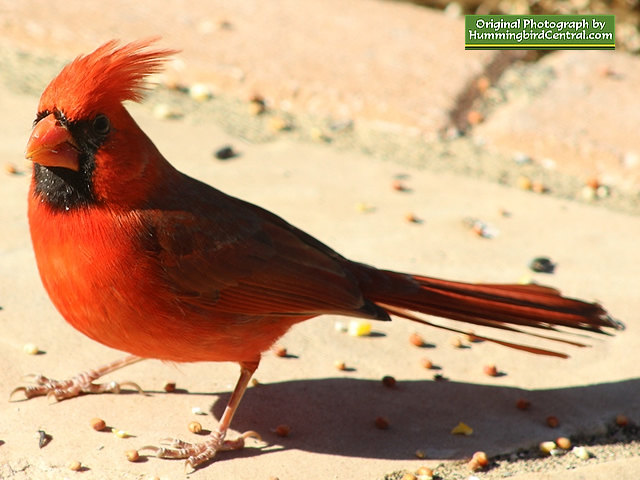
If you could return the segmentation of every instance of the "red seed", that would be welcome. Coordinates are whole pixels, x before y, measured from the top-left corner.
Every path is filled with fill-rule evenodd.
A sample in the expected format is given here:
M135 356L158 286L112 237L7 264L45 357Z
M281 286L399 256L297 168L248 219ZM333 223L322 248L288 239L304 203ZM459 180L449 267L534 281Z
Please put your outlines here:
M520 409L521 410L526 410L530 408L531 404L531 402L523 398L521 398L517 400L516 404L516 408Z
M472 459L476 461L480 467L484 467L488 465L489 461L488 457L484 451L478 451L473 454Z
M389 424L388 420L384 417L378 416L380 417L376 417L375 421L374 421L376 428L380 429L385 430L389 428Z
M497 367L493 364L488 364L483 367L483 371L486 375L494 377L498 376L499 373Z
M428 369L429 369L433 368L433 364L431 360L425 357L420 360L420 362L423 368Z
M290 428L288 425L282 424L276 427L273 431L275 434L281 437L286 437L288 436L290 432Z
M409 342L413 345L419 347L420 347L424 346L424 342L423 337L416 333L412 333L409 337Z
M176 383L174 382L166 382L164 386L164 391L168 393L175 392L176 388Z
M558 427L559 425L559 421L557 417L555 416L549 416L546 418L546 422L549 427L554 428Z
M385 387L390 388L394 388L396 385L396 379L392 376L387 376L389 375L382 377L382 382Z
M277 345L279 346L273 346L273 350L277 357L286 357L287 355L287 350L285 347Z
M615 422L617 426L623 427L627 425L628 425L629 421L628 422L628 417L622 414L618 414L616 417Z

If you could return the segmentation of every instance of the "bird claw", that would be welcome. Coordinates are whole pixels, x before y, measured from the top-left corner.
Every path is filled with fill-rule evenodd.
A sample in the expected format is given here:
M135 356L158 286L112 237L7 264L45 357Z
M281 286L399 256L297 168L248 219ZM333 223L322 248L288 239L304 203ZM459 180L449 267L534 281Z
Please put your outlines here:
M262 440L261 436L255 431L248 431L244 433L235 440L224 440L226 434L217 431L211 433L210 438L204 442L194 443L187 442L174 438L164 438L160 443L163 447L148 445L140 448L139 451L148 450L154 453L156 457L170 459L186 459L185 468L189 467L194 470L200 465L213 459L218 451L223 451L238 450L244 448L246 438L253 438Z
M68 380L58 381L54 380L39 374L32 374L25 376L25 380L30 381L36 385L20 386L11 391L8 400L13 401L14 395L21 392L24 396L26 400L39 396L45 396L54 403L86 393L120 393L121 389L126 386L130 387L142 394L146 394L139 385L133 382L128 382L118 383L114 381L106 383L97 384L92 381L100 376L90 374L92 372L84 372Z

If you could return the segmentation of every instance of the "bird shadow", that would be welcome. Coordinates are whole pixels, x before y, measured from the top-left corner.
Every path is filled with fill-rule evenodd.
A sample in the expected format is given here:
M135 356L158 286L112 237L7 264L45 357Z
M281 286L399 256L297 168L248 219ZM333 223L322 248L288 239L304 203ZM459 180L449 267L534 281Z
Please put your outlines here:
M484 450L491 456L530 448L545 440L554 439L560 436L590 438L596 443L613 443L607 439L616 414L640 410L640 378L611 383L531 391L514 387L472 384L449 381L398 381L394 388L384 387L380 381L348 378L324 378L289 381L255 386L247 391L231 426L237 431L257 430L269 446L260 450L245 449L241 456L268 452L273 449L295 449L332 455L384 459L413 459L419 450L429 458L446 459L469 458L476 450ZM217 419L221 416L230 396L230 392L220 392L211 407L211 412ZM471 436L451 435L451 429L461 421L475 429ZM279 425L287 425L291 432L285 437L276 436L275 428ZM547 426L546 418L552 415L561 420L557 429ZM375 419L383 416L389 423L388 429L377 429ZM532 403L525 412L515 407L521 397Z

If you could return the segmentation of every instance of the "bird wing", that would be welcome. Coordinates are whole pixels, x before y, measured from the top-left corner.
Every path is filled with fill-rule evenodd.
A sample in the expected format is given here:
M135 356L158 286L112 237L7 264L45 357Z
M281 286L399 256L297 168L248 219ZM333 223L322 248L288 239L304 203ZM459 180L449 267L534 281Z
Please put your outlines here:
M147 222L153 224L154 247L163 272L179 299L194 307L241 315L301 316L328 313L339 313L373 318L388 319L388 315L381 309L363 297L356 278L348 269L349 262L325 245L271 213L256 206L229 196L207 186L198 188L198 202L192 195L181 204L189 206L173 210L163 209L159 216L150 211Z

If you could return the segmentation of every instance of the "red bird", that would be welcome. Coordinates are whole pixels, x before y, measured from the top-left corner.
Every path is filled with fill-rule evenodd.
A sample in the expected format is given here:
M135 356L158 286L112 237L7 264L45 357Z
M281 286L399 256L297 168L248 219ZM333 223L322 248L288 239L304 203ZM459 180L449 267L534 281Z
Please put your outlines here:
M224 440L228 427L263 353L294 324L325 313L387 321L391 314L433 326L417 314L435 315L474 324L516 331L518 325L553 330L558 326L601 332L602 327L621 328L600 305L563 297L556 289L534 285L469 284L383 270L346 259L321 242L268 211L221 192L176 170L161 154L122 105L125 100L140 101L146 76L159 71L165 59L175 51L150 49L150 40L120 46L112 40L88 55L76 58L55 77L42 94L26 155L34 164L28 200L28 216L33 246L42 282L56 308L73 327L100 343L132 354L124 359L60 382L38 375L35 385L16 388L28 398L52 394L59 400L83 393L118 392L119 385L91 383L102 375L147 357L177 362L230 361L239 363L242 372L216 431L202 443L193 444L177 441L165 448L152 447L158 457L185 458L193 468L214 457L218 450L242 447L244 439ZM547 350L487 339L538 354L567 356Z

